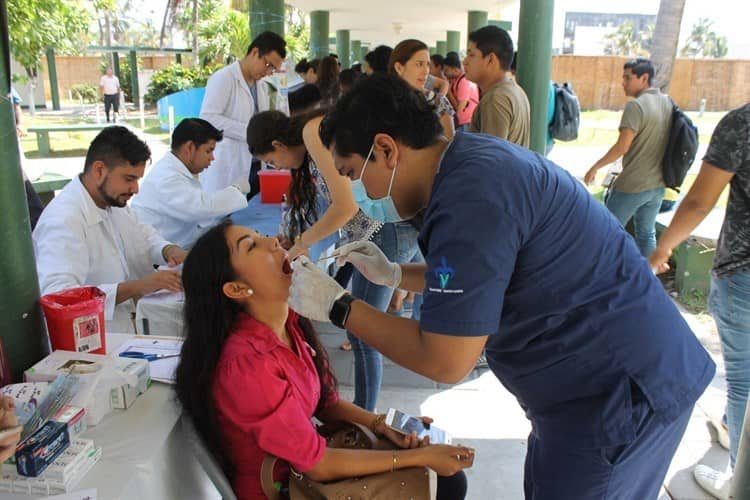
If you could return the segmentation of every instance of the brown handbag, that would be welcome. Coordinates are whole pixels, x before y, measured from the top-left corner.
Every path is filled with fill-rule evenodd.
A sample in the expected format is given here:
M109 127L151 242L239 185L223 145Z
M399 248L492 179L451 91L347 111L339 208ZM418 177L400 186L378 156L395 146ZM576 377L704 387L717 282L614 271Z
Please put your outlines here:
M289 481L289 500L367 500L374 499L397 500L434 500L436 495L437 477L435 473L426 467L413 467L356 478L351 478L329 482L318 482L291 469ZM328 447L354 449L377 449L388 450L397 448L387 439L379 439L366 427L352 423L336 423L320 426L317 431L326 438ZM280 500L284 497L273 487L273 467L279 458L266 454L261 469L261 482L263 490L269 500Z

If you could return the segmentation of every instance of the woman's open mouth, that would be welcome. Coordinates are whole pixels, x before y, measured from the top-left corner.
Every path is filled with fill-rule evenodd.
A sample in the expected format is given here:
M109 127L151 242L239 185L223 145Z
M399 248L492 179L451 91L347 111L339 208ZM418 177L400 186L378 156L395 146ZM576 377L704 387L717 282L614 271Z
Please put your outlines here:
M282 272L285 274L290 275L294 272L293 271L291 264L288 257L285 257L282 264Z

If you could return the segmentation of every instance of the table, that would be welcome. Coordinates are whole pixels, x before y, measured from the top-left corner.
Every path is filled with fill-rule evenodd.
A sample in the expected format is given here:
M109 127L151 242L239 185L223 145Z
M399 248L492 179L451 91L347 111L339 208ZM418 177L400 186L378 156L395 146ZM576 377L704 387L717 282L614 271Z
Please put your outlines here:
M90 488L98 489L98 498L103 500L120 499L183 499L187 498L218 499L220 495L196 459L183 434L179 418L181 414L174 401L173 386L153 382L150 388L136 400L128 410L114 410L104 418L100 424L87 430L82 437L94 440L95 445L102 448L102 458L74 489L78 491ZM113 352L131 335L107 333L108 352ZM29 500L35 496L0 493L2 500Z
M99 131L111 125L109 124L84 124L55 125L41 126L34 126L27 128L28 132L35 133L37 142L38 150L41 156L46 157L50 154L49 132L77 131Z
M63 189L71 180L71 178L60 174L47 172L37 179L30 182L45 206L54 198L54 192Z
M136 309L136 323L139 329L138 333L146 335L183 336L183 313L184 299L181 294L157 294L139 299ZM260 196L256 196L249 201L247 207L232 214L231 218L234 223L252 228L262 234L277 235L281 217L281 204L264 204L260 202ZM320 256L328 254L334 250L338 235L334 234L312 246L309 250L311 260L317 260ZM320 264L322 268L332 261L327 261Z

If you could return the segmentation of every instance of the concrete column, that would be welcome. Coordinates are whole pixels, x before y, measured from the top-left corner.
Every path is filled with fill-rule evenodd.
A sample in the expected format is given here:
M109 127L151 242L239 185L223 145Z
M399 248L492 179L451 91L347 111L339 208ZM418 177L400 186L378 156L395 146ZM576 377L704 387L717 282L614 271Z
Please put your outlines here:
M512 22L510 21L496 20L489 20L487 25L490 25L498 27L503 29L509 32L512 31Z
M134 103L138 103L140 96L138 77L137 59L137 55L135 50L131 50L129 53L129 61L131 70L131 74L132 98ZM124 103L120 104L124 107Z
M488 15L487 11L468 11L467 38L467 49L468 47L468 35L472 32L488 24Z
M123 78L121 74L120 66L119 55L117 52L113 52L112 55L112 61L113 73L121 82Z
M442 40L436 42L436 50L437 54L443 55L444 57L447 52L447 42Z
M310 30L310 59L322 58L329 54L329 11L311 11L310 16L311 23Z
M547 115L548 100L551 74L552 40L554 5L554 0L524 0L521 4L520 14L518 47L519 59L517 66L517 73L518 81L528 96L531 107L531 149L544 155L548 128Z
M357 40L351 40L351 48L350 52L351 54L350 61L352 65L356 62L360 63L362 62L361 55L361 41Z
M47 60L52 104L54 110L61 110L60 103L58 82L56 69L54 49L49 47L46 52L46 56Z
M461 35L460 31L452 31L448 30L447 33L447 48L446 53L452 51L456 52L460 52L460 35ZM443 56L446 54L442 54Z
M284 0L249 0L249 19L251 38L255 38L261 33L265 31L271 31L276 33L283 37L284 35L284 25L285 17Z
M436 47L432 46L430 48L429 46L429 51L430 55L434 55L438 52L437 51Z
M360 58L360 62L364 62L366 54L370 51L369 45L364 45L364 43L361 47Z
M21 169L13 106L9 98L11 78L6 2L0 2L0 95L4 97L0 102L0 130L9 131L0 143L0 197L0 256L0 338L14 383L21 382L23 371L40 360L46 353L46 333L38 300L40 295L32 241L29 215Z
M350 41L350 30L336 30L336 49L342 69L348 69L350 66L350 54L351 50Z

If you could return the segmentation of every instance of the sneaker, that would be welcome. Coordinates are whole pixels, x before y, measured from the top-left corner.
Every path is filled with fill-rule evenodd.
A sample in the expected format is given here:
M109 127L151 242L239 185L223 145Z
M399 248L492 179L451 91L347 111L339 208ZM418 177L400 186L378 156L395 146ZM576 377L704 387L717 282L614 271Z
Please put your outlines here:
M699 486L707 492L720 500L729 500L731 480L731 474L720 472L705 465L699 464L694 467L693 474L695 479Z
M730 439L728 429L726 425L723 421L717 421L713 419L709 419L709 423L714 429L717 435L718 442L724 449L729 450L730 448Z

